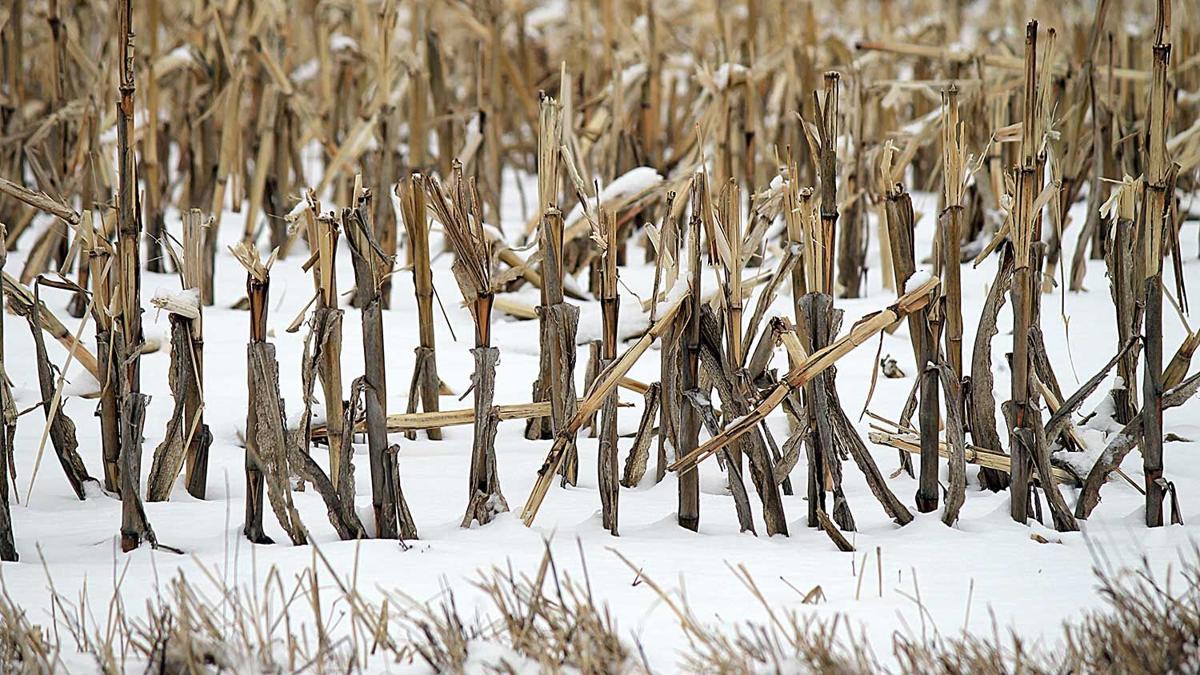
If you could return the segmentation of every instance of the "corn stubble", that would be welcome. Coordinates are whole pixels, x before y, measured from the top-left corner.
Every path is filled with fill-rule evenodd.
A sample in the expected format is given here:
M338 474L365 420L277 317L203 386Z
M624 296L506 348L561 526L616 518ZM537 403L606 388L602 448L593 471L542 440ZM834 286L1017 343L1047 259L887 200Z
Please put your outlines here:
M1174 485L1164 470L1163 411L1184 404L1200 386L1189 371L1200 333L1164 345L1163 299L1187 312L1180 234L1200 160L1200 9L1160 0L1046 8L1000 0L972 4L908 0L851 15L814 3L747 1L744 13L702 12L678 2L567 3L559 16L535 16L520 2L318 4L50 1L43 16L21 0L0 10L0 256L25 247L24 268L4 273L4 301L32 330L47 440L79 500L93 481L122 498L121 547L160 546L141 502L170 500L180 475L191 496L206 499L211 440L238 421L205 414L204 308L213 305L218 232L228 211L245 216L231 253L245 268L249 319L245 537L263 544L266 503L294 545L311 541L291 494L312 485L340 539L417 537L404 499L397 457L408 443L440 441L443 426L473 426L464 526L486 525L509 509L498 480L497 424L524 418L527 438L549 444L519 516L527 526L553 505L553 483L580 484L579 432L598 434L597 480L603 528L618 536L620 491L676 473L679 527L700 530L699 468L722 472L741 530L787 536L793 469L804 466L805 520L846 550L856 523L842 480L857 467L883 511L900 526L929 511L953 527L967 501L967 464L977 465L980 486L1008 493L1011 519L1074 530L1098 508L1102 486L1119 477L1144 492L1146 526L1181 521ZM538 604L547 562L532 587L496 573L481 585L504 615L510 648L540 662L606 673L637 666L590 597L567 585L571 613ZM1118 338L1109 363L1074 392L1063 391L1042 339L1057 315L1041 298L1061 285L1071 292L1108 286ZM917 365L911 394L900 411L863 410L874 420L865 441L839 398L836 365L882 333L906 329ZM782 642L753 630L729 637L684 624L703 661L731 671L755 668L780 655L853 671L872 667L868 654L840 651L831 627L790 619ZM169 315L173 411L143 493L140 472L146 403L142 368L142 271L177 274L186 293L153 301ZM301 424L288 428L267 321L272 265L299 265L313 276L312 299L280 340L306 325ZM444 236L454 278L473 321L471 409L443 410L437 359L462 348L436 340L434 231ZM497 405L493 309L539 323L539 367L529 402ZM90 478L77 454L76 423L63 413L65 369L75 362L95 377L103 479ZM197 602L181 581L152 624L130 628L156 656L191 663L206 627L167 619ZM414 620L426 642L412 648L435 669L461 669L467 644L482 637L445 606ZM0 334L0 559L17 559L10 514L16 411ZM1085 476L1055 453L1086 450L1077 426L1084 403L1115 372L1120 380L1107 395L1120 425ZM339 246L349 249L356 284L348 303L361 311L365 373L342 373L343 303L335 268ZM921 671L940 650L962 668L990 663L1001 645L969 641L897 646L902 668ZM365 527L354 510L354 433L366 432L375 528ZM410 359L383 334L385 310L415 304L420 344ZM619 289L625 260L637 246L654 266L654 286L635 303ZM579 315L591 303L602 320L583 390L576 391ZM962 265L992 265L996 272L977 316L963 307ZM867 443L899 449L899 468L917 479L913 498L898 497ZM622 472L621 386L643 394L642 416ZM1072 629L1068 659L1100 666L1086 642L1124 624L1093 620ZM932 250L918 251L913 191L938 195ZM387 411L386 367L413 369L406 412ZM6 659L54 663L44 640L0 645ZM1135 603L1115 585L1108 593L1120 617L1170 614L1171 608ZM865 297L875 274L887 291L848 327L844 299ZM1010 389L996 394L992 344L999 340L1011 367ZM40 300L42 292L69 292L73 331ZM659 381L636 383L628 375L658 345ZM646 329L626 341L617 328L620 314L648 314ZM36 632L13 607L0 603L6 632ZM410 266L415 296L393 295L392 276ZM1141 482L1119 468L1135 448L1143 460ZM789 437L776 439L766 420L782 409ZM52 363L45 332L68 350L63 364ZM331 658L290 644L288 661ZM996 326L1006 303L1012 312L1012 342ZM1108 278L1087 277L1087 260L1105 260ZM518 225L500 221L510 201L522 205ZM513 293L536 286L536 308ZM318 396L327 421L311 423ZM1078 228L1068 264L1062 244ZM769 367L781 348L788 368ZM1137 658L1126 643L1113 659ZM80 337L90 321L95 349Z

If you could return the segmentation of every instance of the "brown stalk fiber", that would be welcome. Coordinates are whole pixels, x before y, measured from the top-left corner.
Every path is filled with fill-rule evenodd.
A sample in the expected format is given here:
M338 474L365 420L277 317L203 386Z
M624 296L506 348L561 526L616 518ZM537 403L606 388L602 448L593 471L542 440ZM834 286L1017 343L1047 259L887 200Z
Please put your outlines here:
M470 527L472 523L487 524L497 515L508 511L508 506L500 488L494 444L498 420L493 404L496 365L499 357L499 349L488 346L478 346L471 350L475 361L475 373L473 384L475 391L475 414L472 459L471 463L468 506L462 522L462 527Z
M322 349L326 342L321 325L314 323L306 340L301 370L303 409L300 426L292 431L288 449L289 468L314 487L326 505L328 518L342 540L364 539L367 535L354 507L353 462L345 462L340 466L341 473L337 488L326 473L308 453L311 437L312 408L319 364L323 360ZM353 425L347 420L343 420L339 427L344 430L343 440L347 442ZM355 411L352 406L347 412L347 416L353 416ZM359 431L365 431L365 422Z
M147 395L135 392L123 396L120 417L120 442L121 459L120 466L122 505L122 520L121 531L122 547L127 553L144 541L157 548L157 539L145 513L139 490L137 479L140 473L142 433L144 426L145 409L149 399Z
M111 284L116 297L117 319L113 325L113 346L119 385L122 517L121 533L122 551L136 549L144 539L155 544L154 535L145 516L139 493L141 447L145 408L148 398L140 393L140 357L143 346L140 255L141 219L135 208L137 184L134 151L134 110L135 75L133 11L132 0L122 0L118 11L121 30L119 57L118 146L118 239L115 282Z
M660 346L660 378L658 451L655 472L655 483L661 482L665 475L668 455L674 453L680 438L680 409L684 399L680 396L681 378L681 350L683 322L676 322ZM679 273L680 233L671 209L676 194L672 192L667 195L667 212L660 235L656 272L656 279L660 282L658 268L667 265L666 257L670 255L673 264L668 267L666 276L673 287ZM651 309L651 317L658 307L656 302ZM657 301L658 293L656 288L655 298Z
M18 412L5 367L4 353L5 349L5 322L0 320L0 560L8 562L16 562L19 558L15 545L11 519L10 498L11 473L10 468L13 464L14 444ZM0 272L7 261L6 228L0 223ZM4 316L4 294L0 292L0 316Z
M699 446L700 411L681 396L693 397L700 389L699 361L700 357L702 269L700 253L703 205L706 200L707 180L695 179L691 187L692 216L689 225L687 246L689 285L683 312L677 323L679 333L674 337L682 337L679 355L681 366L676 392L675 407L678 412L677 438L674 444L675 453L673 461L685 456ZM699 474L694 472L678 477L678 522L681 527L697 532L699 523Z
M940 219L940 247L944 280L943 294L945 298L945 339L946 359L955 377L961 380L963 373L963 358L962 351L963 329L961 282L961 246L964 212L963 199L966 163L965 126L959 119L958 87L952 86L943 92L943 182L946 207ZM947 398L947 404L962 405L960 400Z
M189 494L200 499L205 498L208 468L208 450L211 443L211 433L204 421L204 363L202 314L204 288L208 288L211 295L211 281L213 276L212 259L209 250L216 237L212 219L204 220L199 210L193 209L185 215L183 233L184 256L182 269L184 288L194 289L198 297L198 315L189 322L189 354L192 365L191 374L195 382L185 402L184 419L189 420L185 481Z
M294 505L289 477L287 436L285 430L284 414L279 392L278 369L274 345L263 340L251 340L248 345L248 373L250 398L248 412L253 421L247 423L247 455L255 464L266 487L267 498L278 521L294 545L304 545L308 543L309 536ZM252 516L257 519L258 539L252 536L251 514L247 514L247 536L257 543L266 538L261 532L262 496L260 488L255 500L247 499L247 509L253 502L258 511ZM266 296L264 285L262 295Z
M403 498L395 463L388 458L386 373L382 305L382 282L390 273L393 261L379 249L367 220L371 213L371 193L365 190L358 197L356 207L342 212L342 225L350 245L356 280L356 294L361 306L365 371L363 386L366 399L367 430L373 503L377 535L382 538L416 538L416 529Z
M190 319L182 314L171 312L168 317L171 324L171 363L169 378L175 405L162 442L155 450L153 461L147 480L146 500L151 501L163 501L168 499L176 479L183 468L188 454L203 459L204 465L200 467L206 474L208 446L211 442L211 433L201 420L200 415L202 397L197 376L199 364L194 358ZM200 489L199 499L204 497L204 482L194 473L187 482L189 490L194 483Z
M1108 245L1106 260L1110 282L1110 294L1113 301L1118 337L1122 344L1126 344L1140 333L1141 309L1136 299L1135 233L1136 203L1139 197L1139 183L1127 176L1111 199L1109 214L1113 221L1111 225L1111 241ZM1119 423L1128 424L1137 413L1136 400L1138 351L1132 351L1124 356L1118 365L1118 374L1122 379L1124 386L1113 390L1112 395L1115 407L1114 418Z
M807 470L808 527L819 527L818 513L826 510L826 493L831 487L835 494L834 515L842 527L848 529L852 519L842 494L840 460L835 450L828 387L830 376L826 373L820 373L803 386L804 409L812 425L812 434L806 441L808 472ZM799 335L803 353L814 354L828 346L840 324L840 312L833 309L831 296L823 293L810 293L801 298L799 305Z
M265 344L267 331L266 323L269 294L269 270L272 259L263 264L254 246L243 243L230 250L247 270L247 292L250 314L250 338L247 348L248 379L247 383L248 401L245 442L246 446L245 461L246 483L245 516L243 533L252 543L267 544L274 542L264 533L262 520L265 483L262 453L253 448L259 439L260 410L259 399L270 395L269 391L259 391L264 385L263 372L254 368L263 362L255 360L255 344Z
M328 437L329 475L335 489L341 490L342 464L348 460L351 450L344 442L343 421L345 417L341 365L343 311L337 305L338 296L335 267L339 230L333 217L317 216L318 205L311 203L305 214L310 236L310 242L314 242L316 263L313 267L318 299L311 319L313 330L320 341L317 347L320 358L317 370L322 387L326 416L330 430Z
M79 454L74 422L66 414L59 399L61 383L56 387L56 370L50 362L42 333L30 314L26 318L34 340L36 362L43 409L45 413L50 439L60 463L69 482L78 499L82 500L86 499L86 483L93 480L89 475Z
M1165 495L1165 482L1163 478L1163 392L1162 369L1163 339L1162 298L1162 274L1164 247L1168 218L1168 195L1174 194L1174 179L1166 145L1166 129L1170 112L1170 95L1167 88L1167 72L1172 45L1161 42L1169 15L1168 0L1160 0L1158 12L1158 39L1153 48L1153 67L1147 115L1146 141L1148 160L1142 198L1144 211L1140 246L1144 262L1142 284L1145 311L1143 340L1144 348L1142 393L1143 443L1142 448L1146 498L1145 518L1147 526L1155 527L1163 525L1163 503Z
M949 450L948 474L949 480L941 520L947 525L952 525L958 520L959 512L966 498L966 472L965 435L961 402L961 380L952 367L942 363L937 366L947 403L946 428L946 445Z
M728 484L738 520L740 531L745 532L756 533L753 515L741 472L741 468L733 463L727 450L721 450L720 456L727 473ZM694 408L710 435L720 434L721 426L710 399L702 391L696 389L684 393L684 403Z
M863 79L857 77L851 85L852 106L849 112L850 132L855 141L851 156L845 164L845 172L842 191L845 202L840 206L843 213L839 226L840 234L838 241L838 285L841 290L841 296L847 298L860 298L865 290L864 280L867 269L867 239L868 235L866 183L867 166L865 160L867 154L865 128L867 108L865 99Z
M1011 397L1012 419L1010 442L1013 464L1011 489L1011 516L1015 521L1025 523L1029 515L1029 487L1034 448L1025 444L1032 436L1030 401L1030 334L1040 293L1034 285L1038 270L1034 268L1033 243L1039 240L1040 228L1039 210L1034 205L1039 192L1045 158L1040 148L1041 140L1038 107L1041 90L1038 85L1037 58L1038 25L1035 20L1027 25L1025 45L1025 70L1021 162L1016 171L1017 175L1011 235L1014 258L1014 278L1011 290L1014 319L1013 342L1013 367Z
M602 341L601 370L608 367L617 359L619 299L618 291L617 260L618 246L616 213L606 210L600 210L600 217L603 230L604 248L600 265L600 300L602 316ZM601 500L603 525L614 536L618 534L618 507L619 489L618 476L617 417L618 403L617 388L613 387L604 399L601 409L600 432L598 459L598 478Z
M155 451L152 467L148 477L146 498L149 502L166 500L181 469L186 465L185 482L189 494L200 499L205 498L209 448L213 437L203 418L203 344L200 293L199 283L203 276L203 249L207 230L199 210L193 209L184 217L184 258L181 273L184 288L194 290L196 297L195 308L187 304L177 306L168 301L156 299L152 302L161 309L167 310L171 327L171 363L169 381L175 401L175 407L162 442Z
M932 320L929 308L923 308L908 317L908 327L917 365L921 407L920 424L922 447L926 449L920 456L920 470L916 501L919 512L931 512L938 507L938 463L937 446L940 427L937 374L932 368L937 359L937 322ZM916 272L914 233L915 222L911 198L899 182L888 186L887 200L885 209L895 284L898 289L904 289ZM890 157L885 156L884 173L891 172Z
M461 526L468 527L473 523L487 524L498 514L509 510L501 491L497 469L494 443L498 418L493 407L496 365L499 359L499 350L490 344L491 309L494 296L491 275L491 250L483 229L482 206L473 180L469 181L463 176L462 165L456 161L448 194L437 179L425 178L424 187L435 215L442 224L448 240L455 253L453 270L461 292L472 313L475 325L475 347L471 350L475 361L473 380L475 422L467 507Z
M537 223L539 251L542 259L541 264L540 307L547 308L551 294L561 297L561 278L553 273L557 270L561 275L561 238L562 230L561 215L557 208L559 187L558 166L562 133L562 106L543 92L539 92L540 101L537 146ZM532 401L549 400L552 362L557 358L557 352L551 352L552 336L547 329L545 314L539 316L539 372L533 383ZM530 418L526 426L526 438L534 440L552 437L551 420L544 418ZM577 461L572 450L563 466L564 482L574 485L577 479ZM548 221L552 210L556 213L553 221ZM557 249L552 249L556 237L559 243Z
M80 214L66 205L44 193L29 189L4 177L0 177L0 194L4 194L23 202L34 208L55 216L72 227L78 225L80 221Z
M412 273L418 313L419 331L419 345L416 349L412 381L410 385L407 412L413 415L419 406L427 413L436 413L439 409L439 393L440 381L438 376L434 326L433 299L434 294L429 243L429 222L426 210L425 194L420 184L421 178L415 174L407 180L398 183L396 188L401 204L401 214L408 239L413 269ZM439 427L429 427L424 430L429 440L439 440L443 437ZM416 435L415 430L407 432L409 440L415 439Z
M937 451L941 417L939 399L939 379L936 365L939 360L939 344L942 325L940 297L920 312L918 369L920 374L918 419L923 452L920 457L920 466L918 478L918 488L915 499L919 512L931 512L937 509L939 500L939 465Z
M11 562L17 561L19 557L15 547L10 510L10 479L13 460L15 434L18 412L5 367L5 321L0 321L0 560ZM6 228L0 223L0 273L7 261ZM0 316L4 315L5 309L4 294L0 292Z
M996 424L996 408L992 359L992 341L998 331L997 321L1012 283L1012 259L1011 248L1007 246L1001 251L996 273L981 311L972 351L970 388L969 425L973 442L978 445L1003 454L1002 443ZM1006 488L1010 481L1008 473L995 471L985 466L978 476L983 487L995 491Z
M820 203L821 235L820 239L822 250L820 256L822 273L821 277L822 283L819 289L813 288L809 290L832 294L834 289L833 278L833 262L838 214L836 171L836 144L838 136L839 88L840 75L836 72L827 72L824 77L824 104L818 108L820 115L818 130L819 147Z
M633 445L626 459L620 483L622 487L632 488L638 486L643 479L647 470L649 457L649 446L655 435L662 432L653 426L661 407L661 383L653 383L644 394L644 402L643 413L635 437Z
M164 203L165 170L160 163L160 131L161 123L158 115L148 115L142 138L142 155L144 214L147 225L145 242L146 250L145 254L147 271L167 272L165 234ZM162 19L162 0L150 0L146 13L149 48L148 57L152 63L160 55L159 42ZM146 79L146 110L160 110L160 79L152 76Z
M108 310L112 301L112 259L111 248L107 246L96 246L97 242L107 243L94 228L91 210L84 210L81 225L81 238L87 241L89 275L93 294L92 311L95 324L97 351L99 356L97 378L100 388L99 412L105 489L120 494L120 450L118 408L119 385L120 379L115 358L113 335L113 320Z
M540 108L538 150L538 206L541 211L539 234L539 247L541 254L541 306L538 310L540 333L540 357L539 375L534 385L534 400L551 400L552 415L548 418L532 418L526 428L526 436L530 438L551 438L573 413L575 408L574 373L576 358L575 340L580 308L564 303L563 279L564 229L563 216L557 205L559 190L559 164L562 134L562 106L552 98L543 95ZM578 465L577 449L571 445L560 469L564 485L577 483Z
M575 338L581 311L577 306L565 304L563 288L563 255L564 235L563 214L558 208L558 163L562 137L562 108L549 96L542 98L540 134L538 144L538 197L542 213L539 241L541 253L541 306L538 311L541 333L541 368L538 380L542 396L551 400L551 417L542 424L542 437L553 437L575 411L575 373L576 351ZM575 484L578 476L578 455L575 446L570 446L561 469L564 484ZM534 419L526 428L526 436L533 435L538 425Z
M1086 248L1090 243L1092 260L1104 258L1108 244L1108 224L1102 211L1109 189L1102 177L1112 175L1114 166L1112 147L1113 116L1110 102L1100 93L1096 64L1097 49L1100 45L1106 17L1111 3L1106 0L1097 3L1095 18L1084 56L1083 71L1080 87L1086 87L1088 104L1085 108L1081 105L1080 118L1084 117L1084 113L1090 112L1091 156L1081 161L1090 161L1090 179L1088 185L1087 217L1080 234L1072 260L1070 290L1082 292L1086 268ZM1080 142L1077 152L1086 146ZM1069 208L1069 201L1065 200L1065 207ZM1079 122L1082 127L1083 118Z
M833 416L833 432L838 446L849 453L862 472L869 488L890 518L899 525L903 526L912 521L913 517L907 507L896 496L887 484L885 479L842 406L835 387L831 385L828 390Z

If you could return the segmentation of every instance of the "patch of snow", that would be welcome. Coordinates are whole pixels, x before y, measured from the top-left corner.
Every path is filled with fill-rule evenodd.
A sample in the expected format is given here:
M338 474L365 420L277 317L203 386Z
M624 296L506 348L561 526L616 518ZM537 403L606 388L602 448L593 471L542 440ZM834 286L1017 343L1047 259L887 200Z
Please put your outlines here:
M161 287L157 288L151 302L156 302L165 303L176 307L190 309L197 311L200 309L200 294L199 289L193 288L174 291Z
M340 33L332 35L330 42L330 48L332 52L345 51L356 51L358 47L357 41L353 38Z
M909 293L913 292L932 278L932 274L927 268L922 268L909 277L905 284L904 292Z
M719 90L723 91L728 88L734 76L745 76L749 71L744 65L733 63L726 63L717 68L713 76L714 82Z
M319 62L315 59L311 59L296 67L291 73L290 78L294 84L302 84L311 80L316 77L319 72Z
M618 177L600 191L600 203L604 204L638 194L659 185L663 181L663 177L654 168L642 166L632 169ZM564 220L567 225L573 224L583 217L583 211L577 203ZM589 208L594 204L593 200L589 199Z

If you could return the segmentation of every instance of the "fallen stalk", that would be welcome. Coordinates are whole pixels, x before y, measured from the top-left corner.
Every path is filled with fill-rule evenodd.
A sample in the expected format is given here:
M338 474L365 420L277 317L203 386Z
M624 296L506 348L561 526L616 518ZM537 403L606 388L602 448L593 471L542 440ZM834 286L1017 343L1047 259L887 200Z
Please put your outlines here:
M541 504L575 434L601 406L605 398L618 384L623 376L646 351L654 341L666 331L673 321L687 295L682 293L668 304L648 331L599 374L591 389L580 403L579 408L558 433L554 443L538 473L537 478L521 514L522 521L528 526L532 525Z
M965 444L964 456L967 463L1008 473L1011 471L1012 463L1010 456L969 444ZM921 450L919 439L911 434L903 434L878 431L871 431L867 436L874 443L891 447L919 456ZM1078 486L1082 484L1078 476L1061 468L1053 467L1052 472L1056 479L1071 485ZM946 459L953 459L952 451L945 442L939 442L938 447L939 456Z
M421 413L394 413L387 416L387 433L399 433L417 430L471 425L474 421L474 408L464 408ZM493 408L499 421L525 419L549 415L550 402L539 402L497 405ZM328 438L328 428L325 424L314 425L311 431L312 438ZM354 428L354 433L364 433L367 429L365 421L359 421ZM622 403L620 407L632 407L630 403Z
M932 277L915 289L898 298L893 305L862 320L847 333L823 349L813 354L790 370L779 384L751 412L736 420L720 435L712 438L687 455L668 466L669 470L681 473L692 470L701 462L738 438L756 427L766 416L783 402L792 391L802 387L842 357L880 332L899 319L926 306L932 298L932 292L939 286L939 279Z

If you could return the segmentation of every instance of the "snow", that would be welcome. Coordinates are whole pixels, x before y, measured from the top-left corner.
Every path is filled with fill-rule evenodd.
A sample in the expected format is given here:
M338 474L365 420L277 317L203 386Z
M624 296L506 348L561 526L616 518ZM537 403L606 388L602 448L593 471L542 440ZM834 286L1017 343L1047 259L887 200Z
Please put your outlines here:
M623 87L627 87L645 75L647 68L646 64L642 63L636 63L624 69L621 75L621 82Z
M172 291L159 286L151 300L152 304L160 305L164 305L197 311L200 309L200 296L199 289L194 288L177 291Z
M315 59L311 59L296 67L291 73L290 78L294 84L298 85L306 82L314 78L318 75L320 67L319 61Z
M568 13L568 6L565 0L549 0L528 9L525 15L525 24L533 31L539 30L546 26L561 21Z
M922 268L909 277L905 284L904 292L909 293L913 292L929 281L933 275L928 269Z
M601 195L602 202L634 195L655 187L663 181L663 177L653 168L644 166L632 169L620 176L602 190Z
M743 76L749 71L744 65L733 63L723 63L716 71L713 76L717 88L722 91L728 88L733 78L739 76Z
M340 51L356 51L358 47L357 41L352 37L339 33L332 35L330 42L330 49L335 52Z
M112 146L118 141L118 134L116 126L111 127L99 135L99 140L102 146ZM142 107L135 110L133 118L134 129L137 130L144 128L148 120L148 116L146 112Z
M181 45L173 49L164 56L159 59L154 65L156 72L166 72L174 69L179 66L189 66L196 63L196 59L190 47L185 45Z
M484 223L482 227L488 238L495 241L504 241L504 236L500 229L493 225Z
M563 281L563 287L565 291L572 293L580 297L588 298L592 297L587 288L579 283L573 275L568 274L564 274Z
M599 196L601 204L609 204L614 201L639 194L656 186L663 181L663 177L654 168L642 166L630 170L615 179L601 190ZM564 221L567 226L575 223L583 217L582 208L577 204L568 214ZM589 208L594 207L594 198L589 198Z
M406 549L393 541L340 542L329 524L323 503L313 490L294 493L295 504L321 553L341 576L353 575L363 600L377 603L394 590L418 601L438 600L450 589L464 617L485 610L482 592L472 584L481 568L510 564L515 574L535 575L547 538L560 570L582 579L583 562L597 603L609 607L623 639L639 641L656 673L676 670L687 644L669 608L614 555L618 551L665 588L683 594L697 620L709 625L769 620L758 601L738 583L728 566L743 564L778 610L826 618L839 615L887 661L893 632L911 633L931 624L943 631L1016 632L1029 643L1058 639L1060 623L1104 604L1088 571L1101 559L1111 566L1136 566L1143 556L1161 574L1200 536L1200 465L1196 440L1169 441L1165 449L1165 476L1177 485L1185 524L1147 530L1141 523L1143 497L1121 479L1103 488L1103 500L1081 532L1060 534L1010 521L1007 495L980 491L974 466L968 468L968 494L956 527L945 527L939 513L921 514L901 529L885 516L853 462L845 464L845 492L859 529L847 535L859 552L839 553L823 532L805 527L804 461L791 473L797 494L783 497L790 537L740 534L731 498L714 459L701 465L701 516L699 533L675 526L677 496L675 475L620 492L620 537L611 537L598 523L597 439L580 435L580 485L569 490L553 485L531 529L517 517L551 442L525 440L522 421L501 422L496 442L500 482L512 512L485 526L462 530L472 434L469 427L447 427L443 442L398 435L401 485L421 537ZM183 556L147 549L119 554L120 501L93 491L85 503L75 499L52 455L44 456L30 500L24 500L44 423L40 408L19 418L16 440L17 490L12 519L21 562L0 564L4 592L44 626L52 622L48 585L67 598L86 596L99 613L118 589L125 611L136 617L178 572L203 585L209 574L247 592L275 568L288 585L315 559L311 547L249 544L241 534L245 495L244 452L237 439L245 424L247 312L231 308L244 295L245 273L225 248L242 237L244 215L227 212L219 231L214 306L204 308L205 417L213 432L207 500L193 499L178 484L169 501L144 505L160 540L185 552ZM1117 339L1102 261L1088 261L1087 292L1071 294L1058 287L1044 297L1045 340L1063 389L1069 395L1116 352ZM304 334L283 331L312 296L312 277L299 268L307 254L302 245L273 267L268 321L277 350L287 420L298 420ZM471 318L458 298L448 256L434 256L434 283L450 323L435 309L439 375L452 390L466 392L472 368ZM392 308L384 312L388 411L405 411L418 336L411 274L393 274ZM495 319L492 341L500 350L495 403L527 402L538 367L538 322ZM142 359L142 389L152 397L146 415L142 476L164 434L173 404L168 384L169 354L165 344ZM870 410L891 418L901 408L916 374L906 322L880 338L907 377L877 379ZM6 365L20 411L41 402L28 330L5 330ZM648 298L655 270L632 250L621 273L621 335L633 335L647 320L633 292ZM837 362L837 385L844 407L855 420L872 382L874 343ZM69 396L63 408L77 424L81 456L92 476L103 475L95 400ZM1088 452L1072 461L1085 463L1114 439L1107 396L1112 376L1081 408L1077 420L1101 408L1081 432ZM966 346L973 344L977 317L997 265L995 256L978 267L962 266ZM359 312L345 304L342 363L346 385L364 371ZM895 299L873 272L864 299L836 300L847 325ZM992 347L997 400L1011 387L1003 353L1011 349L1011 307L1005 306ZM937 196L915 192L917 258L926 258L934 238ZM917 482L895 470L896 450L867 444L891 488L911 508ZM583 339L599 334L600 310L597 302L581 302L576 388L581 392L588 351ZM1165 412L1165 431L1200 440L1200 400ZM642 166L604 188L602 200L632 194L663 180L654 170ZM168 317L152 309L150 289L179 287L176 276L146 273L146 332L165 336ZM1184 273L1193 284L1200 278L1195 221L1188 221L1180 237ZM357 509L370 517L370 482L365 455L355 452ZM65 312L70 293L45 287L41 297L73 333L79 324ZM645 383L659 378L660 352L652 348L628 375ZM642 397L622 390L621 432L637 425ZM68 395L95 392L90 376L76 363L67 371ZM344 245L338 250L338 288L353 288L351 260ZM1171 353L1186 334L1179 322L1166 321L1165 346ZM807 606L793 588L823 587L825 603ZM777 442L787 437L787 422L778 411L766 420ZM1136 448L1121 467L1137 483L1143 478ZM320 571L323 602L333 602L338 590L325 570ZM791 315L792 299L783 291L767 315ZM264 527L278 543L288 540L268 509ZM504 224L523 222L519 203L505 203ZM53 339L45 341L53 361L62 365L67 351ZM8 271L21 269L28 246L9 253ZM78 671L95 669L81 654L63 655ZM469 408L470 401L444 396L441 409ZM872 272L878 269L878 244L873 237L868 254ZM180 215L169 211L164 222L179 237ZM374 663L378 669L416 670L416 664ZM1069 337L1058 318L1060 308L1075 320ZM764 532L758 500L749 486L758 531ZM1062 543L1047 546L1029 539L1035 531ZM667 302L687 289L682 280L666 293ZM779 350L771 367L786 370L787 357ZM85 345L96 347L90 323L82 332ZM481 649L470 657L478 665L494 654ZM1070 228L1063 250L1073 250L1077 228ZM311 453L324 466L326 449L317 445ZM633 439L620 437L621 463ZM1077 490L1067 487L1063 495L1073 507ZM717 284L706 272L704 292ZM857 426L865 441L868 418ZM1071 218L1083 223L1083 204Z
M602 203L638 194L656 186L663 181L663 177L654 168L642 166L630 170L615 179L601 191L600 199Z

